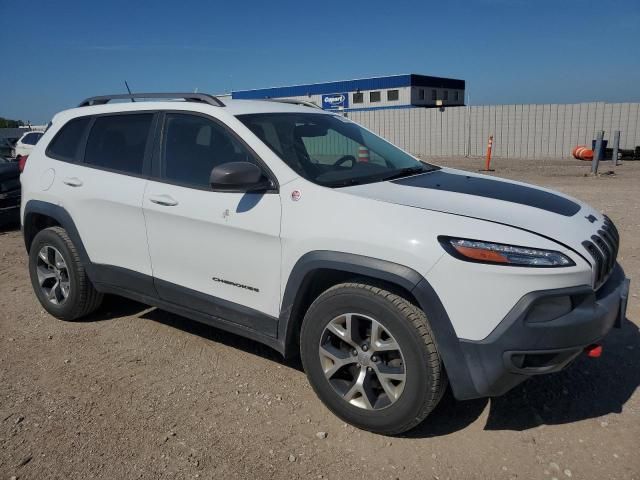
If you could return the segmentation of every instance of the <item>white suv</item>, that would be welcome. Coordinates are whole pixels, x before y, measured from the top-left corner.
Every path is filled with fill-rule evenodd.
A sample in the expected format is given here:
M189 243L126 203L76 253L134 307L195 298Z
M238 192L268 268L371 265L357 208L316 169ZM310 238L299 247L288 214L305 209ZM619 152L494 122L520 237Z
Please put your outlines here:
M597 355L596 343L624 319L629 284L616 260L620 237L611 220L586 204L547 189L426 164L344 117L309 106L263 101L223 100L204 94L144 94L95 97L57 115L31 154L21 177L23 190L21 215L33 289L44 308L54 316L69 321L88 315L99 306L104 293L122 295L257 340L286 355L300 354L311 385L324 403L341 418L361 428L390 435L418 425L438 403L448 383L457 399L501 395L532 375L559 371L586 349ZM151 100L126 103L109 101L135 98Z
M18 140L13 148L12 152L12 156L19 159L21 157L29 155L34 147L43 135L43 132L37 131L28 131L21 136Z

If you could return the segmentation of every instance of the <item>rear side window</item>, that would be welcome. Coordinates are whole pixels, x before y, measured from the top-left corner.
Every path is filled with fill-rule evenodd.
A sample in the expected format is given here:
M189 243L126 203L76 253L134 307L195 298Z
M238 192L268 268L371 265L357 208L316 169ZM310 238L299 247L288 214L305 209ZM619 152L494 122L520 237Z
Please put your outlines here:
M65 124L50 143L46 152L47 156L60 160L72 162L76 159L78 151L86 129L90 121L90 117L80 117L72 120Z
M35 145L42 135L41 133L31 133L26 135L25 135L22 140L21 140L23 144L31 145Z
M140 175L143 171L144 155L153 117L153 113L143 114L113 115L97 117L88 138L84 159L85 164L131 174Z

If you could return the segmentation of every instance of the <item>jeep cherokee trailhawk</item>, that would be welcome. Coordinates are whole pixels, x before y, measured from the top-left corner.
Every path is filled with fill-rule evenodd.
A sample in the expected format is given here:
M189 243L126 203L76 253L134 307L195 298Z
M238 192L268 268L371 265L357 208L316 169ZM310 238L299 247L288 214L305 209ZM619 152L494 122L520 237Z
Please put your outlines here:
M77 320L97 309L105 293L121 295L260 341L287 356L300 353L307 376L318 396L336 415L361 428L390 435L417 426L434 408L449 384L456 399L501 395L532 375L558 371L624 319L629 283L616 260L620 239L612 220L584 203L547 189L426 164L342 116L294 102L223 100L204 94L139 94L95 97L56 115L42 139L34 147L21 176L23 190L21 216L33 290L46 310L58 319Z

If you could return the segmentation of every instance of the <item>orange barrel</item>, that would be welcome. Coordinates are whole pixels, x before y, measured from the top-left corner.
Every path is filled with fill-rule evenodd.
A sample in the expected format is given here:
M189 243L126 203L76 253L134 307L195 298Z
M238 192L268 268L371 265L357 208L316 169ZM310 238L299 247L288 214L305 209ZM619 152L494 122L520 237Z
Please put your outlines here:
M577 145L572 149L571 154L574 158L579 159L578 155L577 154L577 150L582 147L584 147L584 145Z
M584 146L580 146L576 151L576 158L580 159L581 160L592 160L593 158L593 150L590 149Z

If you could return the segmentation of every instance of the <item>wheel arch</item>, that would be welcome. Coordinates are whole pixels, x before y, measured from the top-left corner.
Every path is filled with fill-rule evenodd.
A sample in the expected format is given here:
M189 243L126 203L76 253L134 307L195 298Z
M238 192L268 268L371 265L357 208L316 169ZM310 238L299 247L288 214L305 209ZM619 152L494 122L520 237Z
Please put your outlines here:
M26 249L29 253L33 240L38 232L46 228L53 226L59 226L64 228L78 250L81 259L85 265L90 265L90 261L75 224L70 214L61 206L47 202L36 200L29 200L25 206L23 220L23 235Z
M358 277L369 279L375 283L382 283L414 303L424 311L429 321L437 347L442 359L454 393L461 396L469 389L475 390L457 336L447 313L435 290L423 276L409 267L388 261L360 255L330 251L313 251L302 256L296 263L291 272L284 291L278 330L278 336L282 343L282 352L286 357L298 353L299 332L306 310L318 295L335 284Z

